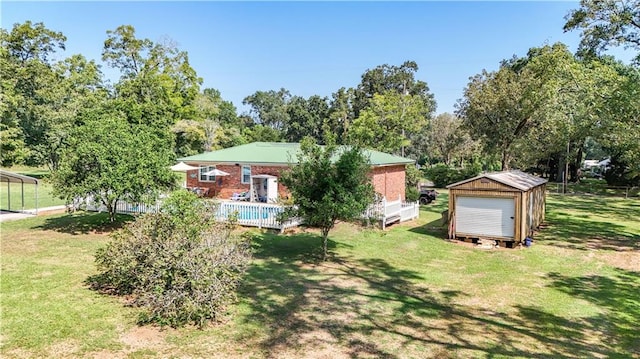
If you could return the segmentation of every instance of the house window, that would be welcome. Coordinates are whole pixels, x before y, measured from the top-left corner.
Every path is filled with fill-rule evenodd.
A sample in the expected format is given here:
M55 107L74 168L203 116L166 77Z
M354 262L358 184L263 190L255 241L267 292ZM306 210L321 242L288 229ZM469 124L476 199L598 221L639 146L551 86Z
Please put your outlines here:
M206 166L200 165L199 168L199 180L202 182L215 182L216 178L215 176L208 176L204 174L215 169L215 166Z
M250 183L251 173L251 166L245 165L243 165L241 170L242 176L241 183L244 184L248 184Z

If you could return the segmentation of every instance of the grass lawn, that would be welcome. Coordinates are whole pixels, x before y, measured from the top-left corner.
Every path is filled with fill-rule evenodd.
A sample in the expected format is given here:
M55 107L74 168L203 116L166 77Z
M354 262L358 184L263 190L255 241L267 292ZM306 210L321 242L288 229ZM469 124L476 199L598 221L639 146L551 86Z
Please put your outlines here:
M37 192L37 206L40 208L65 204L64 200L54 197L51 184L47 181L46 177L49 172L47 169L21 166L15 166L6 170L8 171L40 179ZM0 185L0 208L5 210L9 209L14 210L22 210L22 187L20 183L11 183L10 185L3 181ZM24 209L36 209L36 192L35 185L31 184L24 184Z
M341 224L330 234L331 261L319 262L320 239L315 231L299 231L285 235L254 231L255 259L239 294L239 302L228 309L226 320L201 330L193 328L173 329L135 326L135 309L124 306L121 299L99 295L87 289L83 281L94 272L93 253L108 241L105 214L82 214L39 217L2 224L1 261L1 357L95 357L344 358L595 358L640 358L640 223L640 202L635 199L548 195L547 227L536 236L532 248L480 250L465 244L444 241L445 228L439 226L440 214L447 202L445 190L436 203L422 208L420 219L382 231Z

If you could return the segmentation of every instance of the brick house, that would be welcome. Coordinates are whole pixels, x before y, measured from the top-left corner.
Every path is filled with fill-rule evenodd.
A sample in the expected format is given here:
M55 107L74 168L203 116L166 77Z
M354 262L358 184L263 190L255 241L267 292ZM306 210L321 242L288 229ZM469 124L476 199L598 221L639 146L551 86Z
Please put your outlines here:
M249 198L253 201L275 202L279 197L287 198L289 194L285 186L278 182L281 172L287 169L290 163L296 164L299 147L299 143L278 143L256 142L252 143L177 159L200 169L187 171L187 187L204 189L207 197L217 197L223 199L230 199L234 194L247 193ZM369 174L376 192L390 200L405 199L405 171L406 165L414 163L413 160L373 150L365 150L364 155L369 158L372 168ZM208 176L204 174L216 168L229 174L224 176Z

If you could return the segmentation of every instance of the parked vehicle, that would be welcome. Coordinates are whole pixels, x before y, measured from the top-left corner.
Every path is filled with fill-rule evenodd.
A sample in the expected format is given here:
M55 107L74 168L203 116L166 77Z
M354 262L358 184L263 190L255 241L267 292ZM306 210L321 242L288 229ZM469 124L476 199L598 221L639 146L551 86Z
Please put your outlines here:
M436 200L438 193L436 190L432 189L421 189L420 191L419 202L421 205L425 205L431 203L431 202Z

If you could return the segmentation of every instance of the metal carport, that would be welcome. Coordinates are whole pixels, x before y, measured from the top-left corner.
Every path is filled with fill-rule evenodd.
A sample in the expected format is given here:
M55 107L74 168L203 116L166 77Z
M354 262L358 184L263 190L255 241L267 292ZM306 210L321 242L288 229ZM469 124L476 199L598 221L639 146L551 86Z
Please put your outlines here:
M38 207L38 186L39 180L35 178L11 172L0 169L0 182L7 182L7 203L8 207L7 210L11 212L11 183L21 183L21 212L25 211L24 210L24 184L35 184L35 210L37 215Z

